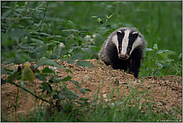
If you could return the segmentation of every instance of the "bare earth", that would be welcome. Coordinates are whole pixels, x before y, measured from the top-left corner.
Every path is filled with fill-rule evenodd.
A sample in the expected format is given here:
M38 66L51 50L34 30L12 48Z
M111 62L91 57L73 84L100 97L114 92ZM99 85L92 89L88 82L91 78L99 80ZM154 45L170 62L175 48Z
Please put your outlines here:
M145 90L149 92L146 96L152 101L153 97L157 107L159 107L161 111L168 113L174 114L174 108L181 112L182 106L182 77L170 75L165 76L161 77L156 77L154 78L150 76L149 77L136 79L130 74L125 73L122 71L117 70L113 70L112 68L107 66L101 61L94 59L90 60L86 60L93 64L95 68L84 67L78 66L76 63L72 64L58 60L57 59L57 63L71 70L74 73L72 74L63 70L56 69L56 72L59 77L63 78L69 75L73 78L71 79L83 83L81 87L89 89L92 91L88 92L84 95L82 94L76 89L77 93L82 97L86 97L92 99L96 93L98 89L100 90L99 94L103 96L103 98L107 101L108 92L111 93L114 88L115 92L113 98L114 100L118 98L118 93L115 91L119 88L120 97L121 99L129 94L131 89L136 89L140 92ZM15 86L7 83L2 85L1 86L1 110L3 111L3 115L1 111L1 116L4 117L4 112L8 117L9 115L8 119L12 120L11 119L15 113L15 109L13 105L17 104L16 103L16 99L17 93L18 88ZM23 114L26 116L37 107L38 103L36 103L35 98L31 95L20 89L19 88L18 106L15 114ZM35 78L34 83L25 84L27 88L28 88L38 95L42 94L39 88L41 81ZM7 67L13 69L17 69L19 65L12 64L10 65L1 65L1 67ZM71 88L75 86L71 82L67 82L67 87ZM145 103L145 99L141 99L141 103ZM176 117L181 120L182 115ZM168 112L163 108L163 104L168 111ZM0 78L4 77L2 74ZM44 69L41 66L40 69ZM117 86L118 81L119 85Z

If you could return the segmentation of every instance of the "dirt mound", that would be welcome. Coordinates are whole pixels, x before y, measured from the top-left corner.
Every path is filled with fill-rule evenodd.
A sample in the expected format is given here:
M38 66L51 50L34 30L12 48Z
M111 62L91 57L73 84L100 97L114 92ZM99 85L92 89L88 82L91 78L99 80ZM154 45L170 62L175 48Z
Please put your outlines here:
M72 74L64 70L55 70L59 77L63 78L69 75L73 78L71 79L83 83L81 87L86 88L92 90L84 95L82 94L77 90L76 90L81 97L86 97L92 99L96 93L98 89L100 90L99 94L103 96L107 101L108 91L110 95L111 91L117 91L121 94L119 98L117 93L113 95L113 99L122 98L128 95L131 89L136 89L140 92L145 90L149 92L148 95L150 97L156 102L157 106L166 112L173 113L173 108L177 108L180 112L182 108L182 77L170 75L161 77L154 77L156 78L150 76L145 78L141 78L137 79L133 77L133 75L118 70L114 70L110 67L106 66L103 62L94 59L92 60L86 60L93 64L95 68L84 67L78 66L76 63L72 64L68 64L67 62L58 60L56 62L61 65L71 70L74 73ZM2 111L8 115L12 114L12 112L15 112L15 108L17 92L18 88L16 86L6 83L1 86L1 107ZM35 108L35 98L31 95L26 93L20 89L18 102L17 103L18 106L15 113L23 113L26 115ZM27 84L26 86L36 93L39 96L41 92L41 89L39 89L40 81L37 79L35 79L34 84ZM2 67L9 67L18 69L18 65L7 65ZM67 82L67 87L71 88L74 86L71 82ZM163 105L165 106L167 110L163 109ZM142 99L142 103L146 102ZM181 119L182 116L177 116ZM44 67L40 67L41 70Z

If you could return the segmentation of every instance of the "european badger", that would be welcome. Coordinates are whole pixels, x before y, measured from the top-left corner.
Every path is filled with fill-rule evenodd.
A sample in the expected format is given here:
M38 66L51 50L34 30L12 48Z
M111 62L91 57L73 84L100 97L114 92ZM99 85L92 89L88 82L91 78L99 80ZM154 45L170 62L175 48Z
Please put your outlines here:
M107 65L111 65L113 69L123 69L125 72L129 67L129 72L134 75L135 79L136 77L137 79L140 66L141 58L142 60L143 54L142 49L144 48L146 43L144 38L142 34L135 28L126 27L120 28L113 32L103 44L101 49L99 52L99 58Z

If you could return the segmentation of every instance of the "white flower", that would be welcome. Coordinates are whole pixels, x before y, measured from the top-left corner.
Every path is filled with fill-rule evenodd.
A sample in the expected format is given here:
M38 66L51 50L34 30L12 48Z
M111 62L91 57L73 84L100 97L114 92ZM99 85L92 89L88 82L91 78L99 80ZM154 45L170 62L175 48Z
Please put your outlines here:
M24 39L27 40L28 38L28 36L25 36Z
M25 7L28 3L29 2L25 2Z
M86 38L91 38L91 36L90 35L86 35Z
M49 66L50 69L56 70L57 68L58 67Z
M65 47L64 43L61 42L59 45L59 47L64 48Z
M94 34L91 36L94 38L97 36Z

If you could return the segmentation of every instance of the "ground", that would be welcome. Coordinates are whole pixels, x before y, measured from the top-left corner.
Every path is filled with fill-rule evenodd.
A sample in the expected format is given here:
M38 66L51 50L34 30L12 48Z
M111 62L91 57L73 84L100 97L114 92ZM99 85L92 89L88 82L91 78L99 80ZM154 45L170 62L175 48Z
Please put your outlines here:
M165 76L161 77L144 77L136 79L131 75L119 70L113 70L110 66L106 66L103 62L95 59L91 60L86 60L94 65L94 68L84 67L78 66L76 63L72 64L68 64L67 62L58 60L56 62L61 65L71 70L73 74L70 73L62 69L62 70L57 69L56 72L59 77L63 78L69 75L73 78L71 79L83 83L81 87L89 89L92 91L88 92L84 95L77 90L78 94L82 97L86 97L92 99L98 90L100 90L99 94L103 96L106 101L110 101L107 98L112 91L116 92L118 88L120 96L118 93L114 93L113 100L116 100L119 95L121 99L129 94L130 90L136 88L139 92L147 90L149 93L147 98L154 98L155 102L159 108L166 112L173 113L173 109L176 108L181 112L182 106L182 77L170 75ZM16 86L6 83L1 85L1 110L7 115L10 120L13 113L14 115L15 111L14 105L16 104L16 100L17 92L18 88ZM22 113L26 116L29 112L33 111L37 106L35 102L35 98L31 95L20 89L17 105L16 114L22 114ZM42 89L38 89L41 82L36 78L33 83L26 84L27 88L28 88L38 95L40 95ZM1 67L8 67L13 69L17 69L19 65L11 64L13 65L1 65ZM71 89L74 85L71 82L67 82L67 86ZM141 103L145 103L145 99L141 99ZM163 109L163 105L165 106L167 110ZM5 117L4 116L1 111L1 116ZM181 119L182 116L176 116ZM38 68L42 69L43 67ZM3 77L3 75L0 76Z

